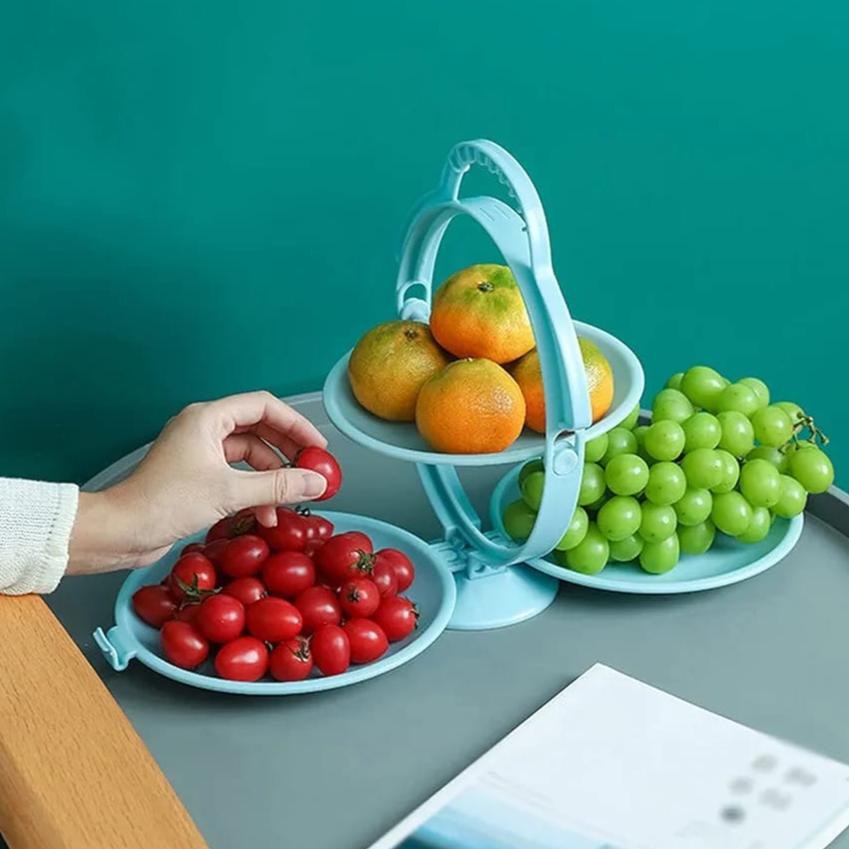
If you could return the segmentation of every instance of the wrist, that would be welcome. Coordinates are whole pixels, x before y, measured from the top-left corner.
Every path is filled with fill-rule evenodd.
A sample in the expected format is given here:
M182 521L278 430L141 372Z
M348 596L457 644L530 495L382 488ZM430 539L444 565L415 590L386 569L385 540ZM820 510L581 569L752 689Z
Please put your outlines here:
M67 571L69 575L106 571L134 566L135 562L128 530L125 526L125 512L120 509L118 488L97 492L80 492L76 518L72 530L69 545L69 557Z

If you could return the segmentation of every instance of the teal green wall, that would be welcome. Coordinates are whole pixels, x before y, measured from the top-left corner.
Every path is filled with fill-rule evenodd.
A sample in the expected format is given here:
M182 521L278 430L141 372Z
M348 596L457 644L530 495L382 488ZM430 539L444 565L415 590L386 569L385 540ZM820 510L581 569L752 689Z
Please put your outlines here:
M368 326L391 315L396 242L409 205L434 182L446 150L457 140L487 135L514 151L538 184L550 218L558 274L575 316L607 328L631 344L645 363L649 388L691 362L709 362L733 377L755 374L813 411L833 438L837 463L849 468L845 368L849 272L849 5L839 0L819 2L525 2L442 0L406 2L122 2L19 2L5 10L0 42L0 464L3 473L82 479L151 436L167 416L190 400L261 386L288 393L318 388L330 364ZM455 233L445 264L475 261L483 253Z

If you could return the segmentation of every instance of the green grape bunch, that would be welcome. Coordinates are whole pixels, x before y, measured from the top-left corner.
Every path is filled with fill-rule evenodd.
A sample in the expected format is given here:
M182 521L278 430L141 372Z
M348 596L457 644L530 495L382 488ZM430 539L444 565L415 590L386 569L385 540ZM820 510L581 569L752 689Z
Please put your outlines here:
M641 422L639 404L621 424L587 443L577 506L563 536L549 556L562 567L593 576L612 564L638 564L647 574L662 574L674 569L682 557L701 555L709 551L720 534L747 545L764 541L776 520L789 520L803 512L809 495L825 492L834 481L834 469L825 449L829 440L800 405L789 401L772 402L768 386L759 378L747 377L732 383L713 368L699 365L673 375L651 401L651 421ZM506 506L502 518L506 533L517 542L527 539L533 527L545 483L545 466L539 457L523 465L518 480L521 497Z

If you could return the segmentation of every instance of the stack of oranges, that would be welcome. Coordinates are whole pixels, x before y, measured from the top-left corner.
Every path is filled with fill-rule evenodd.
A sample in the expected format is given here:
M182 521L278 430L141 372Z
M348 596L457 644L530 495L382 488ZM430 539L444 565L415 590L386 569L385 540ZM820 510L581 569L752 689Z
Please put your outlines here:
M455 273L442 284L434 295L429 325L404 319L378 325L359 340L350 357L348 372L352 390L359 403L376 416L391 421L414 421L426 442L437 451L449 453L489 453L502 451L513 443L525 425L539 433L545 430L544 400L539 360L529 319L518 285L508 266L481 263ZM595 345L584 339L579 339L589 385L594 422L608 411L613 398L613 377L610 365Z

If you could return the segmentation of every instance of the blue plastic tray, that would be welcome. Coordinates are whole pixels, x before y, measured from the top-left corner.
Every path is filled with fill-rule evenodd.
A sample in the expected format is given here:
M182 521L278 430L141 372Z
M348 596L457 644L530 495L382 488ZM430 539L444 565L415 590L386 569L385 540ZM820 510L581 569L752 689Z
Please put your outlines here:
M608 591L644 594L667 594L691 592L712 589L739 582L759 574L777 563L791 551L800 537L804 525L803 514L790 520L776 519L767 537L758 544L744 544L718 533L713 548L701 555L683 555L677 567L666 573L657 576L643 571L637 563L611 563L601 572L595 575L587 575L568 569L545 557L528 560L528 565L551 576L567 582ZM520 467L516 467L503 476L493 491L490 503L490 516L493 526L501 533L506 535L501 517L504 506L520 497L518 482Z
M214 675L211 659L196 671L183 670L166 661L160 652L158 631L141 621L133 612L131 600L133 594L141 585L157 583L170 571L183 545L200 539L201 535L186 539L164 558L151 566L131 573L122 586L115 603L115 625L106 634L99 627L93 636L114 670L122 672L133 658L162 675L188 685L214 691L248 695L291 695L332 689L357 683L388 672L413 659L433 643L446 627L453 611L456 599L455 581L439 553L413 534L378 520L345 513L322 511L321 515L333 522L338 532L361 530L370 536L376 548L393 547L403 550L411 557L416 568L416 580L406 595L417 604L420 612L419 627L407 640L390 645L389 652L382 659L367 665L351 667L345 674L324 677L315 670L312 677L299 682L278 682L267 680L246 683L221 679Z
M385 455L405 461L433 465L468 466L496 465L523 461L544 454L547 438L526 428L512 446L498 453L476 454L449 454L432 451L419 433L414 423L389 422L372 415L359 404L353 394L347 374L349 351L333 367L326 380L323 390L323 401L329 417L338 429L356 442ZM608 431L623 421L638 403L644 388L643 372L638 359L628 346L612 335L591 325L574 320L574 333L595 343L610 363L614 381L614 397L611 407L604 417L584 431L587 441Z

